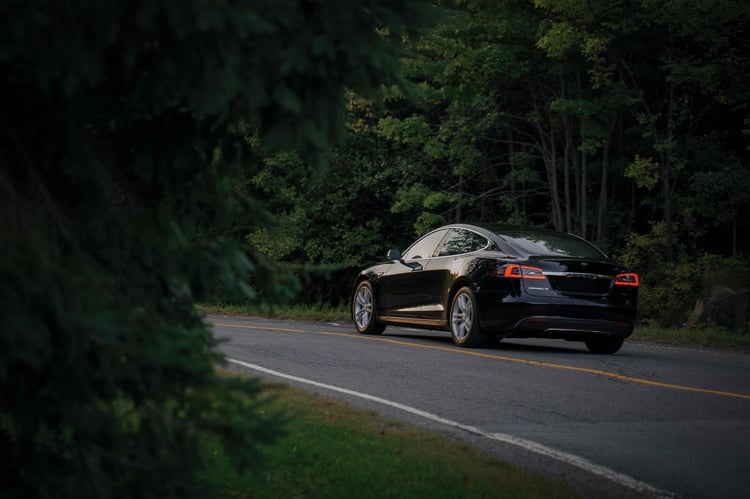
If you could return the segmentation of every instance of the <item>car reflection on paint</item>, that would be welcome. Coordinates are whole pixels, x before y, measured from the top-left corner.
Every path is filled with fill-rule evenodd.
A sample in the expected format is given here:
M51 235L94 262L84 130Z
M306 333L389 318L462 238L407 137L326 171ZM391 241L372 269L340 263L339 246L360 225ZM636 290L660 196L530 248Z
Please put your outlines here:
M387 325L398 325L450 331L454 343L459 346L473 347L482 346L493 338L516 338L543 337L585 342L590 352L608 354L616 353L633 330L637 306L638 275L612 261L594 245L577 236L544 229L514 226L453 224L438 228L414 242L403 254L395 249L388 252L388 261L363 270L356 281L352 299L352 314L357 331L364 334L381 334Z

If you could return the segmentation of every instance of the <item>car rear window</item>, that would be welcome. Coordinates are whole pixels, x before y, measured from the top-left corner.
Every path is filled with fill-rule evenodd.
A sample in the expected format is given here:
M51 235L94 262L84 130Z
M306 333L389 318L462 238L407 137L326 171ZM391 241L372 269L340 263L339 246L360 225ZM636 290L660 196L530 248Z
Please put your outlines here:
M600 260L607 260L606 255L594 245L580 238L568 234L543 231L530 230L526 231L505 231L495 233L523 255L552 255L564 257Z

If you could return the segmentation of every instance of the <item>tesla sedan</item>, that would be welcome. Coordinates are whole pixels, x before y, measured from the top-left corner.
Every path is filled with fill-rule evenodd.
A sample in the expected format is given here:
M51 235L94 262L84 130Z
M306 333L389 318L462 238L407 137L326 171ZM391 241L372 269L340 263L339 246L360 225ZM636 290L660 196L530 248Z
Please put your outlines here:
M455 345L468 347L483 345L493 338L553 338L584 342L592 353L614 354L634 329L639 281L638 275L613 262L596 246L575 235L537 228L496 225L453 224L441 227L423 236L402 253L394 248L388 252L387 261L365 269L357 276L352 299L352 315L357 331L364 334L381 334L388 324L449 331Z

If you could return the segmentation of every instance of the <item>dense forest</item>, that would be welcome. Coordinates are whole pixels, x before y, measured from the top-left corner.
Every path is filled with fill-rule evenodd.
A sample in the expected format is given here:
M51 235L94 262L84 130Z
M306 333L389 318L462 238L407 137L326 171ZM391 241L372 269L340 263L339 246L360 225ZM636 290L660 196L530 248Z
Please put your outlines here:
M217 376L215 341L193 305L199 300L298 301L336 306L347 300L356 269L445 221L486 221L545 226L586 236L641 274L641 322L668 325L685 324L696 302L740 295L749 285L750 4L743 0L451 0L263 0L226 2L219 0L48 1L4 0L0 6L0 455L1 497L207 497L216 492L205 472L213 454L220 451L237 469L261 464L260 447L278 435L281 419L265 410L260 385ZM733 328L747 333L747 321Z
M681 325L688 319L697 299L750 288L747 262L750 200L750 88L750 5L742 1L621 1L573 2L561 0L442 2L445 14L438 25L418 38L410 38L398 72L405 85L386 88L378 98L364 98L351 91L346 104L347 141L327 155L323 171L304 162L292 151L266 155L259 169L248 174L245 185L254 198L263 199L280 224L276 232L250 231L247 241L276 260L299 264L358 265L383 258L388 247L402 247L422 233L444 223L480 221L539 225L584 236L643 275L641 319L663 325ZM305 300L346 300L346 271L330 282L311 276Z

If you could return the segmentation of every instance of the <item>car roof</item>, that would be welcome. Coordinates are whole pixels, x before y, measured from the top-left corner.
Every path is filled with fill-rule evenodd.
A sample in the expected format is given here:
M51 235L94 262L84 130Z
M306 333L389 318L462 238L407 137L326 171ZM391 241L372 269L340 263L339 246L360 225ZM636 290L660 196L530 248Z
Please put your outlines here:
M549 240L568 241L572 243L585 245L592 248L603 259L607 259L607 255L594 244L576 235L539 227L504 224L484 224L454 223L439 228L463 228L477 232L499 243L503 246L508 246L520 256L528 257L536 255L553 254L557 256L565 256L553 251L544 252L533 251L518 244L517 240Z

